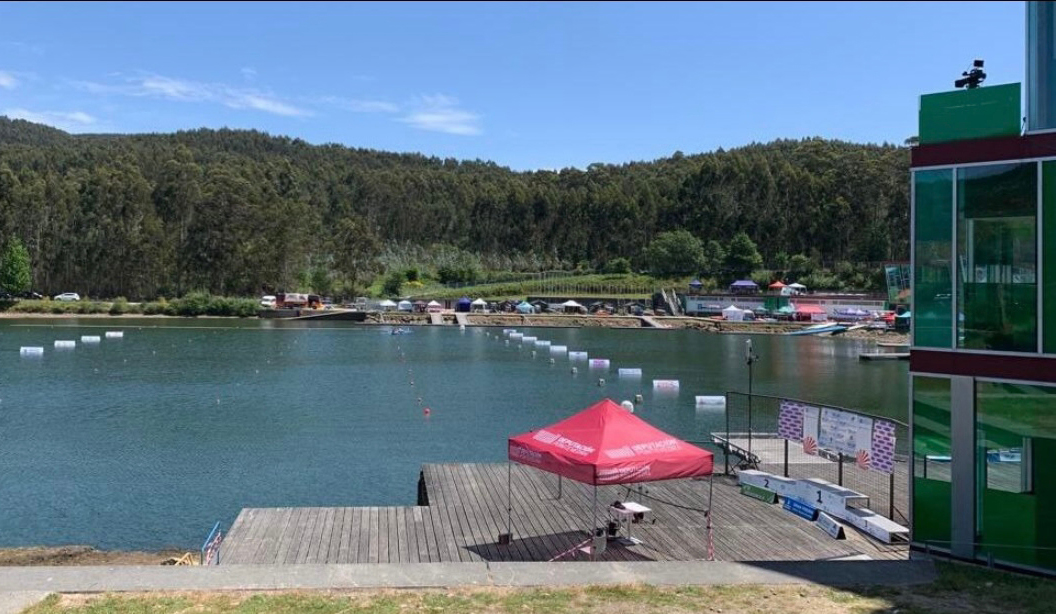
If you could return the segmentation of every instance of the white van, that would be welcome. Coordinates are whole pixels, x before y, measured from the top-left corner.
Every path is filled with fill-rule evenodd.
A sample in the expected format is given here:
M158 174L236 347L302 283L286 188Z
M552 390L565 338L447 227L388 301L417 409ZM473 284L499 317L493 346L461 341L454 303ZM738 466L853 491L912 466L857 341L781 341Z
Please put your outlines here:
M266 295L262 297L260 303L260 307L266 309L276 309L276 297L272 295Z

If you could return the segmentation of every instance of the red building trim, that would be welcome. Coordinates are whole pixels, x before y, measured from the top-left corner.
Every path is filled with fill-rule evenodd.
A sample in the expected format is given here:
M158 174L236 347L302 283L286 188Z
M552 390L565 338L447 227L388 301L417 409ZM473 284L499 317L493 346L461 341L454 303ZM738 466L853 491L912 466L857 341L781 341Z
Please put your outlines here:
M972 163L1036 158L1041 157L1056 157L1056 132L1018 136L967 140L927 145L919 145L911 149L911 168L945 165L955 165Z
M1050 357L982 354L966 352L912 350L910 358L910 370L915 373L923 373L1022 380L1050 383L1056 383L1056 359Z

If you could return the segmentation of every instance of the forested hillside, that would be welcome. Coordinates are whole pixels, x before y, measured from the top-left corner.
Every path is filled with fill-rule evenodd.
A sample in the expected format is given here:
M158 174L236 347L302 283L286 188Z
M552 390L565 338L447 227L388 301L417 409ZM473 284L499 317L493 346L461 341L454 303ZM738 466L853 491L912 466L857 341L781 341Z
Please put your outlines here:
M439 266L469 260L500 270L530 270L586 264L597 268L618 257L628 258L639 269L649 269L644 248L662 231L685 229L704 242L715 239L725 244L740 230L756 242L765 263L801 252L823 262L869 262L908 258L908 151L903 147L863 145L817 139L756 144L732 150L617 165L594 164L586 170L515 172L490 162L456 160L307 143L253 131L211 130L128 136L93 135L73 136L52 128L0 117L0 247L18 237L29 251L34 289L46 292L77 291L90 296L142 298L180 295L196 288L219 294L254 294L265 288L361 286L388 262L412 263L431 275Z

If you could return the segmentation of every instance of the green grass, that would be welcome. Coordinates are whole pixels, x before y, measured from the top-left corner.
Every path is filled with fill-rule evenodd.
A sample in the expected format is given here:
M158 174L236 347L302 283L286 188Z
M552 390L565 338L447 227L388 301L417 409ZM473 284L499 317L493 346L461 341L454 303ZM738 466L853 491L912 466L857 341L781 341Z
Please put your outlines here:
M814 614L900 612L906 614L929 612L967 614L998 613L1048 614L1056 600L1056 582L947 563L937 563L938 579L929 585L905 587L870 587L859 589L838 589L815 585L680 587L617 586L612 587L509 589L498 588L406 591L361 591L344 594L295 592L285 593L197 593L154 595L53 596L28 610L25 614L173 614L187 612L207 614L407 614L411 613L504 614L686 614L698 612L758 612L764 614L804 611Z
M625 274L592 274L508 282L480 284L456 288L449 288L435 283L418 286L405 283L401 289L401 294L430 299L455 299L462 296L479 297L496 300L522 299L529 295L544 295L590 297L621 297L631 299L646 299L661 287L682 289L686 287L689 280L663 280L645 275ZM380 295L381 286L380 281L370 288L371 294Z

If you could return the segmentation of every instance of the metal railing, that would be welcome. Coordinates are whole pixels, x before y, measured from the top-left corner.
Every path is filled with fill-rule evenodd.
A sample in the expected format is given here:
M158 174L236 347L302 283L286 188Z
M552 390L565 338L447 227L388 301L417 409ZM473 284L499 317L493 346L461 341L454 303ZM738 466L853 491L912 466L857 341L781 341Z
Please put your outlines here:
M202 545L200 551L200 565L220 565L220 550L223 539L223 535L220 529L220 523L218 520Z

